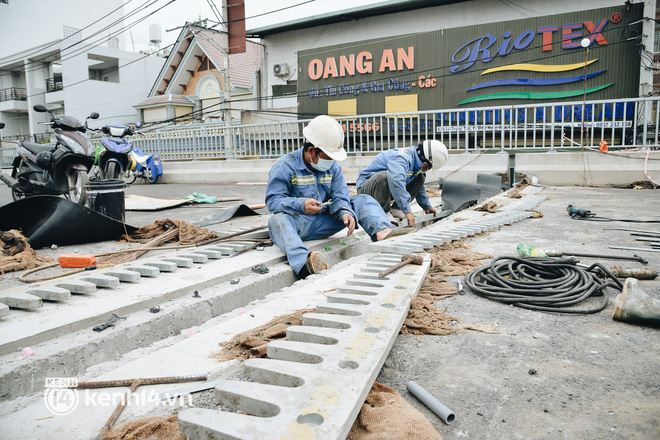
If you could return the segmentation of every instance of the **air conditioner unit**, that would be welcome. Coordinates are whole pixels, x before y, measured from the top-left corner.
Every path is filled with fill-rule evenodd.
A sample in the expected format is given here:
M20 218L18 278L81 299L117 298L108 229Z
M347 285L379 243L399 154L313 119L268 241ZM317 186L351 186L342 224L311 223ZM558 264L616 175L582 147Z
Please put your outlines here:
M284 63L279 63L281 64L275 64L273 67L273 71L274 75L279 76L285 76L289 74L289 68L288 64Z

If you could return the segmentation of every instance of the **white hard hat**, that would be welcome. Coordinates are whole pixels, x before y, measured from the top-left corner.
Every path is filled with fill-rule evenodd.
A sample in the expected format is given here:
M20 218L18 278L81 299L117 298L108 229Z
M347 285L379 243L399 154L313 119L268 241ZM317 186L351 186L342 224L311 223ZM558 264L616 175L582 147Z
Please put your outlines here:
M325 115L320 115L313 119L303 130L304 137L317 148L321 149L327 155L334 160L339 161L346 159L347 155L343 147L344 132L340 124L332 117Z
M435 140L427 140L420 144L419 144L417 149L421 160L430 162L433 170L437 170L446 164L448 157L448 151L446 147L442 142Z

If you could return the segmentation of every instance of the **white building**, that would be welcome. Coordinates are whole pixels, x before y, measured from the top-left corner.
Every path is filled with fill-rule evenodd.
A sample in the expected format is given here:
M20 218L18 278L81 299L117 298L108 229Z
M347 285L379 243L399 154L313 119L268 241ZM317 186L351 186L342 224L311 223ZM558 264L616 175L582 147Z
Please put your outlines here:
M55 4L36 0L0 2L0 27L3 37L3 46L0 53L0 120L6 124L2 138L29 137L36 141L46 133L48 127L38 123L47 121L47 116L33 111L33 105L41 104L59 114L64 113L83 120L92 112L98 112L102 117L93 126L116 122L136 122L139 115L132 106L147 95L164 61L157 56L123 51L123 0L106 0L102 2L92 2L81 0L69 0ZM95 17L84 23L75 11L85 10L84 17Z

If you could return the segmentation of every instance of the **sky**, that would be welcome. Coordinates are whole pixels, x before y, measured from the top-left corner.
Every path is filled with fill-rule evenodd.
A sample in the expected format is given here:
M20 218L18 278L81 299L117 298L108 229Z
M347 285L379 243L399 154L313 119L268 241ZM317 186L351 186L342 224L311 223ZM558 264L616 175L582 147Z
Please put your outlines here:
M126 33L125 44L125 49L138 51L149 49L149 26L155 23L160 25L162 40L160 47L165 47L175 42L181 29L171 30L183 25L186 21L191 22L206 18L218 21L209 3L214 3L220 12L222 8L222 0L175 0L168 5L169 0L159 0L154 6L146 10L143 15L165 5L162 9L131 29L130 34ZM245 11L248 18L246 25L247 29L255 28L345 9L381 2L381 0L245 0ZM144 2L125 0L124 13L125 15ZM253 18L250 17L285 8L287 9Z

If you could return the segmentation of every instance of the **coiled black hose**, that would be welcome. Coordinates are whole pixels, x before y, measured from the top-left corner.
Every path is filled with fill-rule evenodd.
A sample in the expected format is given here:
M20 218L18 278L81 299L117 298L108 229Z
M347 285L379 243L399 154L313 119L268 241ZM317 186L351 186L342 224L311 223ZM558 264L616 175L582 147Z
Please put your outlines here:
M604 290L608 285L622 291L623 284L603 265L596 263L585 269L575 266L576 260L569 258L538 258L500 257L493 260L491 265L476 269L466 276L465 284L474 293L489 299L531 310L562 313L585 314L596 313L604 309L608 303L608 297ZM599 304L592 308L570 308L590 297L598 295L604 296ZM593 268L601 269L614 283L598 277Z

